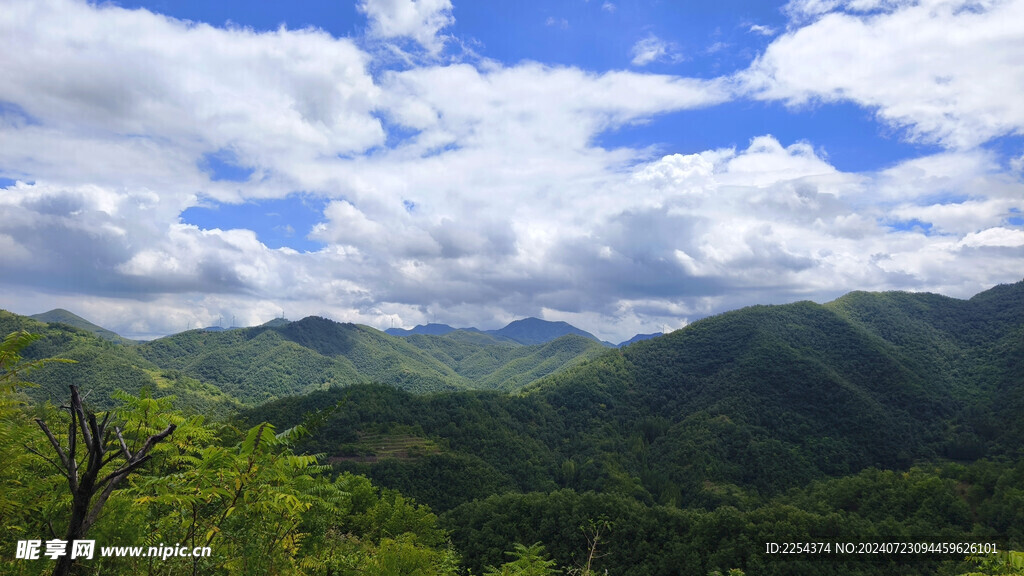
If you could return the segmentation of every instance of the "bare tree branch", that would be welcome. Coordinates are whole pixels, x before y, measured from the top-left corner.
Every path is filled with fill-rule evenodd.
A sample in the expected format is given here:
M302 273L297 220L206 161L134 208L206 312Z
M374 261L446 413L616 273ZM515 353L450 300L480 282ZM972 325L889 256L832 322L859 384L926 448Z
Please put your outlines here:
M41 419L37 418L34 420L48 438L52 446L53 446L65 468L68 468L68 458L67 456L61 447L58 441L53 435L45 423ZM73 444L72 449L73 451Z
M30 452L38 456L55 467L64 477L70 479L67 472L57 463L51 459L34 449L27 445L23 446Z
M125 455L126 459L130 460L132 459L132 455L127 446L123 438L120 428L115 426L114 430L117 438L119 442L124 455Z
M77 448L76 415L69 407L71 418L68 428L69 449L68 452L70 455L67 462L69 483L72 492L78 491L78 471L80 467L75 455Z
M78 391L77 386L70 386L72 398L72 403L71 408L74 413L78 415L79 424L81 428L83 440L85 441L86 445L90 447L93 446L93 439L89 432L86 424L87 420Z

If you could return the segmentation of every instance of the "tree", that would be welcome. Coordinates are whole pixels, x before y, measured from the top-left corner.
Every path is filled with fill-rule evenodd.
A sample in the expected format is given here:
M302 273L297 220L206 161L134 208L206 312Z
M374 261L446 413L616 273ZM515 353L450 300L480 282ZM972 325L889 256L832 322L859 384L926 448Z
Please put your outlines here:
M56 461L31 448L29 450L52 464L67 480L72 497L72 505L64 542L69 544L82 539L97 519L104 505L111 495L126 478L150 459L149 453L155 445L169 436L176 428L175 424L169 424L163 431L150 436L141 446L133 450L128 447L119 428L114 427L117 444L113 443L109 429L111 411L106 413L99 423L95 413L84 410L77 386L71 385L71 406L64 407L70 414L66 449L42 419L36 418L35 422L47 437L57 457ZM58 557L53 576L66 576L75 560L69 552ZM123 462L113 470L104 474L119 457ZM79 461L79 444L84 446L84 457Z
M603 518L595 521L592 518L580 527L587 540L587 552L585 561L574 568L569 569L569 573L575 576L591 576L593 573L593 562L597 559L606 556L608 553L599 553L598 546L602 536L607 534L612 529L612 521Z

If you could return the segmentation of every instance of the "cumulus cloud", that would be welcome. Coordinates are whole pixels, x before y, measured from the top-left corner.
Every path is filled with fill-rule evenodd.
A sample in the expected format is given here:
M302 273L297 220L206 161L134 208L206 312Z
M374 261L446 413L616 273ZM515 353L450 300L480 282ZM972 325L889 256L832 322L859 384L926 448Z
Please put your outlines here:
M303 164L326 155L359 153L384 142L384 132L374 112L380 93L366 69L367 57L350 40L333 38L321 31L283 29L264 33L187 23L140 10L127 10L111 5L96 6L68 0L46 0L39 2L8 2L0 15L1 70L7 80L0 85L0 101L12 104L20 114L3 113L0 167L16 166L25 172L97 183L153 185L194 190L208 178L195 165L207 154L229 149L244 166L257 167L255 188L284 190L295 186ZM212 186L208 195L227 198L235 194L231 186Z
M383 38L407 37L414 40L431 53L438 53L443 47L446 39L440 35L441 30L453 24L452 5L450 0L362 0L357 8L369 18L372 33Z
M851 101L875 111L881 120L904 130L910 138L960 149L976 146L998 136L1024 133L1024 99L1016 97L1024 87L1024 68L1018 65L1024 58L1024 7L1020 0L981 3L965 0L880 1L796 0L790 3L791 11L817 16L813 22L778 37L741 77L756 98L781 100L795 106L813 102Z
M850 289L927 289L965 297L998 281L1015 280L1024 244L1015 219L1023 208L1024 181L991 152L956 145L961 134L992 134L1012 129L1016 104L970 91L953 61L951 89L960 104L934 112L945 132L928 127L932 78L908 69L911 97L868 84L890 78L870 71L853 73L849 88L830 70L815 80L794 67L804 34L819 34L818 26L861 26L864 33L915 13L912 5L861 10L855 2L837 4L775 40L742 81L762 98L802 101L850 98L949 146L948 150L870 173L842 173L811 143L755 134L741 147L653 155L650 149L601 147L599 135L676 111L710 106L736 98L736 79L699 79L625 71L595 72L531 62L513 65L421 62L399 70L380 69L353 41L313 30L259 32L186 23L143 11L61 0L9 2L0 16L1 70L6 80L0 87L0 175L28 181L0 189L0 302L25 314L62 306L128 335L151 336L236 316L239 325L316 314L383 327L436 321L493 328L526 314L569 320L612 341L683 324L689 319L750 303L833 297ZM318 198L324 210L313 228L294 231L324 245L317 253L268 248L251 229L200 228L181 221L182 210L199 204L282 197L298 189ZM380 37L410 38L429 50L442 46L450 3L362 3ZM208 155L229 159L251 174L245 182L215 181L202 168ZM879 41L879 52L910 49L916 41L944 56L928 27L918 40ZM990 45L969 24L963 30L966 52ZM820 56L831 67L842 53L842 44ZM970 132L982 117L999 130ZM870 63L874 53L857 51L850 58ZM994 6L971 17L986 18L1006 7ZM646 62L673 57L668 47ZM934 18L963 18L939 9Z
M993 247L1011 247L1018 248L1024 246L1024 231L1017 229L1009 229L1001 227L995 227L967 235L959 242L959 246L976 247L988 246Z

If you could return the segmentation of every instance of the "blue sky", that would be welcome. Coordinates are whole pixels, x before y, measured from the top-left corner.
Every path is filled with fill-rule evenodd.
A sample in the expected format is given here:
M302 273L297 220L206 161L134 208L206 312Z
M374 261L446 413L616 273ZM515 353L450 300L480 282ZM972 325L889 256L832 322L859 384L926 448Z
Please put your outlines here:
M0 19L5 82L0 100L0 306L25 314L63 306L128 336L153 337L234 315L242 324L313 314L385 328L434 321L492 329L524 315L565 320L609 340L678 327L703 316L750 304L830 299L851 290L927 290L964 298L997 283L1020 280L1024 250L1024 104L1017 95L1024 87L1024 0L799 0L756 2L358 0L351 2L88 2L12 0Z

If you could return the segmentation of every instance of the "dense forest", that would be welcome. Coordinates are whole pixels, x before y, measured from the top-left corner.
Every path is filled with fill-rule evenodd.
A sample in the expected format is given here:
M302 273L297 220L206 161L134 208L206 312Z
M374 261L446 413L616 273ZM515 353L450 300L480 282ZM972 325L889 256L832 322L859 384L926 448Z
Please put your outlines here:
M993 288L965 301L930 294L854 292L832 302L751 307L701 320L671 334L612 350L578 334L530 345L474 331L395 338L371 329L317 318L221 332L191 331L140 345L106 340L79 328L0 313L0 331L39 333L31 342L9 340L4 382L3 481L4 563L18 538L58 535L68 513L67 479L51 461L53 449L33 418L52 423L68 444L67 384L79 384L91 409L113 416L136 444L173 422L178 428L107 502L89 537L115 543L213 541L214 559L142 564L110 559L79 567L85 573L292 573L325 574L533 573L684 574L912 574L1021 573L1020 554L972 555L957 547L946 552L777 554L766 550L769 543L989 543L1003 551L1024 549L1024 293L1024 282ZM76 360L35 366L27 388L17 367L56 357ZM9 568L28 574L47 571L45 563L11 562Z

